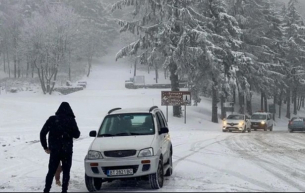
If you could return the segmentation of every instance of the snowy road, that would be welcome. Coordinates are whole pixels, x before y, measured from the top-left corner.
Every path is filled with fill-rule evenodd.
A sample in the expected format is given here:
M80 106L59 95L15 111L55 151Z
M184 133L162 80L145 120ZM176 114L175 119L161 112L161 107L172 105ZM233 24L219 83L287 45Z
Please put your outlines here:
M287 133L287 119L278 120L273 132L260 131L248 133L221 133L221 124L210 123L210 111L211 103L210 99L203 99L199 106L188 107L186 125L183 118L175 118L171 116L173 108L169 108L169 124L173 148L174 173L171 177L167 177L163 188L156 191L167 192L224 191L305 191L305 171L304 167L305 159L305 133ZM68 95L48 96L33 93L1 94L0 96L0 191L8 192L12 191L25 192L42 191L48 164L48 155L43 151L39 139L39 132L46 119L55 112L62 101L69 102L76 115L76 119L81 131L81 138L74 141L74 150L69 191L74 192L87 192L84 180L84 159L92 139L88 137L89 131L98 129L103 117L109 109L116 107L152 106L157 104L166 113L166 108L161 105L160 96L161 90L147 89L128 90L124 88L124 82L130 75L128 67L124 68L118 64L113 67L109 65L94 69L88 82L88 86L86 90ZM116 182L103 184L103 191L151 191L148 182ZM60 187L53 185L52 192L61 191ZM113 73L121 74L113 79Z

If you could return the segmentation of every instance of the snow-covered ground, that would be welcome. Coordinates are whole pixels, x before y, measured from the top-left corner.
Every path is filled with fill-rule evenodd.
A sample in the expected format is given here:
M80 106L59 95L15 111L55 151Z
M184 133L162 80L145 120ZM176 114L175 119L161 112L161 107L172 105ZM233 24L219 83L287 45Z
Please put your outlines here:
M184 118L173 118L172 113L172 107L169 107L169 125L173 147L174 172L171 177L167 177L163 188L156 191L186 192L251 191L305 191L305 171L304 167L305 157L305 133L287 133L287 118L278 119L273 132L260 131L248 133L221 133L221 120L219 124L211 123L211 99L203 98L199 106L187 107L187 122L184 124ZM161 89L143 89L129 90L124 88L124 81L129 79L133 72L126 60L120 60L114 63L114 55L109 55L101 60L99 65L95 65L90 78L84 78L89 83L85 90L66 95L46 95L26 91L13 94L1 92L0 98L0 191L9 192L15 191L22 192L39 192L43 190L45 178L47 172L49 156L44 152L39 141L39 132L48 117L54 114L62 101L69 102L76 116L77 122L81 132L81 137L74 141L74 150L69 191L74 192L87 192L84 180L84 165L83 161L89 146L93 139L89 137L89 131L98 129L103 118L109 109L117 107L125 108L130 107L149 107L157 104L166 114L166 108L161 105ZM148 182L117 182L103 184L102 191L151 191ZM140 72L137 75L145 74L147 82L153 83L154 73ZM57 192L62 190L54 184L51 191ZM161 76L160 82L169 82ZM258 105L254 104L254 108Z

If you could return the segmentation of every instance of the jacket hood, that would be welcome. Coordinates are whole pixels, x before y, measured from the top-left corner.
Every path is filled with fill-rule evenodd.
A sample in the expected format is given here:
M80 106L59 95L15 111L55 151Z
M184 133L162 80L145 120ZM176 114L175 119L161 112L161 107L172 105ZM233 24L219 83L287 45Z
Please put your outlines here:
M62 102L57 111L55 114L56 115L63 115L75 118L75 116L68 102Z

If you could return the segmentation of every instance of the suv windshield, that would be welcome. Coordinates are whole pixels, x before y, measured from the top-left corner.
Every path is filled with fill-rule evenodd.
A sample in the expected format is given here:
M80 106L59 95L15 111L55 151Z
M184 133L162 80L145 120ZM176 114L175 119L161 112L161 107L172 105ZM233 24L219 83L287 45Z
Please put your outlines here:
M107 115L103 121L103 122L99 130L98 136L101 137L125 136L136 135L151 135L155 134L153 119L152 115L148 113L130 113L128 114L121 114Z
M228 119L235 120L243 120L244 119L243 115L230 115L226 118Z
M264 120L268 117L265 116L267 115L255 114L251 116L251 120L252 119Z

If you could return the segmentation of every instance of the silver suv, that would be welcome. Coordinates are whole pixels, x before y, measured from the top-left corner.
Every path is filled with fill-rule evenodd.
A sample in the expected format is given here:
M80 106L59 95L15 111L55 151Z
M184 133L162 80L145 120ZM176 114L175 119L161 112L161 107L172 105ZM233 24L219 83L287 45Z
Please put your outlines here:
M130 178L149 181L152 189L158 189L163 187L164 176L171 176L173 171L172 156L173 150L168 128L167 122L162 111L156 106L148 108L125 109L117 108L110 110L104 119L98 131L91 131L89 135L95 138L90 146L84 161L85 169L85 181L87 189L91 192L100 190L103 182L110 182L114 180L125 180Z
M255 112L257 113L253 113L251 117L251 129L254 129L254 131L257 131L257 129L264 129L262 130L267 131L269 129L271 132L273 129L273 125L272 114L267 112Z

